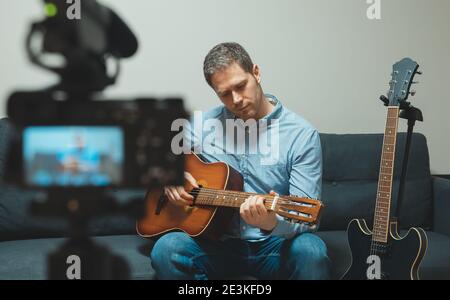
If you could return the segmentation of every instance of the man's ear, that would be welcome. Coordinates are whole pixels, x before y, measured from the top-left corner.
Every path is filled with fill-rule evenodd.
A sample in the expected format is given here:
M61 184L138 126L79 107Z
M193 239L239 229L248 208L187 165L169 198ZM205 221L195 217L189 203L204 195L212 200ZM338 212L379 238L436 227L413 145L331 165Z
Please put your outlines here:
M259 66L256 63L255 65L254 63L252 72L256 79L259 84L261 80L261 75Z

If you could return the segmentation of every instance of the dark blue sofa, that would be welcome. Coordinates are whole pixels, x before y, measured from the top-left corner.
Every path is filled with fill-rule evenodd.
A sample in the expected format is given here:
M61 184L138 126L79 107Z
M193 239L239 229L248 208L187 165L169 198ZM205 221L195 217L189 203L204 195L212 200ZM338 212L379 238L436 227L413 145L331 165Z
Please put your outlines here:
M372 225L379 168L382 134L351 134L345 135L321 134L324 164L323 177L323 195L322 199L326 206L318 234L323 238L327 245L332 263L332 277L338 280L348 267L351 259L347 243L346 228L349 221L354 218L364 218ZM403 229L418 225L426 230L430 242L419 272L421 279L450 279L450 180L431 176L430 171L428 150L425 137L416 133L413 138L405 197L401 211L400 224ZM38 219L29 215L28 208L34 196L33 192L24 192L3 183L0 187L0 279L46 279L46 256L64 242L68 225L61 220ZM105 216L94 219L89 226L89 231L96 241L107 246L115 253L126 259L133 279L153 279L155 274L150 265L149 255L153 242L135 235L135 221L124 216ZM4 176L2 168L5 162L5 148L8 138L8 123L4 118L0 123L0 177ZM397 158L402 157L405 134L399 134L397 152ZM394 196L398 188L399 167L401 159L397 159L395 170ZM396 208L396 198L392 205Z

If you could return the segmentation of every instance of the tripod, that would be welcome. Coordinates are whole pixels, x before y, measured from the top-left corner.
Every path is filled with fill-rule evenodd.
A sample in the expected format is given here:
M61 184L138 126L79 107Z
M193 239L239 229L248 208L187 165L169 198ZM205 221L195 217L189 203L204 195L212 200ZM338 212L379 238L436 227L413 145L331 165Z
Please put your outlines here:
M71 235L67 241L58 249L49 255L48 260L48 278L60 280L65 279L80 279L95 280L99 279L103 280L112 279L129 279L129 270L125 261L120 257L111 253L105 246L99 245L92 240L86 233L86 221L76 217L71 220Z
M100 197L95 192L90 197L86 195L82 198L73 197L67 198L67 194L57 193L49 193L50 197L46 203L33 203L32 208L32 213L36 215L46 216L65 215L69 222L69 237L59 248L49 254L47 262L48 269L47 271L48 279L64 280L71 279L103 280L110 279L130 279L130 272L126 262L124 259L110 252L107 247L96 243L93 239L89 237L88 228L89 216L99 212L99 207L105 206L107 199L99 204L94 204L91 197Z

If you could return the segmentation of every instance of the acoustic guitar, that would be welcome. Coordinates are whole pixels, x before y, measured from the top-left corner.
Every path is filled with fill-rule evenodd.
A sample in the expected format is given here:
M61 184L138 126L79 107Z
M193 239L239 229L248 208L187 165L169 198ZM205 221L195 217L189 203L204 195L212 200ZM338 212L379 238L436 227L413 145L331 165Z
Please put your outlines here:
M149 190L146 196L146 216L137 221L136 228L139 235L146 237L153 237L170 231L181 230L191 236L197 236L204 234L211 238L218 238L223 234L232 219L232 215L248 197L255 194L243 192L243 180L241 174L223 162L206 163L194 154L187 154L185 158L185 170L190 173L196 180L200 188L194 188L186 182L185 188L194 198L194 204L190 206L183 206L175 205L167 199L162 189ZM315 224L320 216L323 205L321 201L313 199L290 196L280 196L264 195L264 205L269 211L273 211L285 218Z
M419 266L427 248L427 239L425 231L421 228L410 228L406 235L400 236L398 232L398 222L390 218L393 174L398 123L399 111L403 105L409 105L409 103L401 103L407 100L409 94L414 95L409 92L414 77L418 69L418 64L409 58L405 58L393 65L393 70L388 97L383 99L388 108L382 151L373 227L370 231L364 219L355 219L350 222L347 229L349 246L351 251L352 259L351 265L344 275L342 279L359 280L387 279L406 280L419 279Z

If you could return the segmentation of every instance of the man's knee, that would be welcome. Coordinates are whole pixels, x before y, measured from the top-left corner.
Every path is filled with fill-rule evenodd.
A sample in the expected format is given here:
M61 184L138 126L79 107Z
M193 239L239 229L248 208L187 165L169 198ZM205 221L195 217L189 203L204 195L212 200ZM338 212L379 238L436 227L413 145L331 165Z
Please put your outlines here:
M293 278L298 279L328 279L330 270L330 262L328 257L326 244L316 235L309 233L304 233L294 238L290 247L289 264L294 267Z
M328 259L327 252L327 248L325 243L316 235L309 233L304 233L294 238L292 242L291 249L291 253L293 257L304 257L308 259L313 261L318 260Z
M158 239L153 248L151 252L151 259L152 263L155 267L160 266L169 267L174 257L181 256L189 256L189 249L192 249L192 245L194 242L191 237L183 232L172 232L164 235Z

